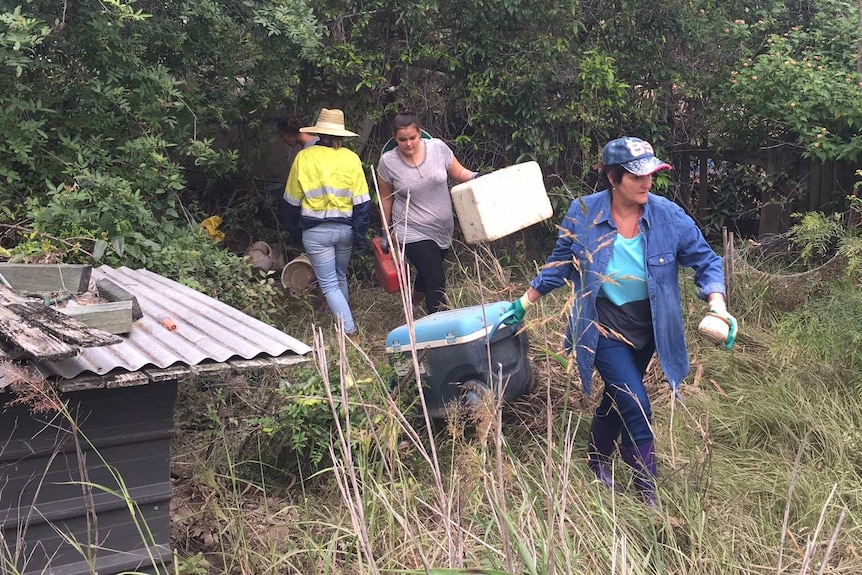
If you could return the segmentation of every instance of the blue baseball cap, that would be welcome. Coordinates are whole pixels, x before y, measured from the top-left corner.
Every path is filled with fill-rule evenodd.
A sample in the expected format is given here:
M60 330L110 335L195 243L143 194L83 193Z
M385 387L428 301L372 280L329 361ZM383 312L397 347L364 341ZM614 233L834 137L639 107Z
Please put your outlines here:
M630 173L640 176L653 174L659 171L672 169L671 165L657 158L650 143L635 137L624 137L612 140L605 145L602 152L602 166L620 165Z

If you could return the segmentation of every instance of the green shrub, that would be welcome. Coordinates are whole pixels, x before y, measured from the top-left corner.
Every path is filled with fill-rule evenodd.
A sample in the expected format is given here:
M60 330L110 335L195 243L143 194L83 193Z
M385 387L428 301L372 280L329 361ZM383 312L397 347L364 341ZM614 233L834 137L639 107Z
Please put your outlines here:
M336 429L333 408L342 414L345 394L350 413L349 431L342 419L342 425L353 448L360 452L366 452L370 444L379 441L393 445L397 425L387 412L386 401L382 395L389 393L380 382L387 381L388 368L370 377L361 377L354 374L350 367L345 375L340 373L341 363L349 360L343 357L338 364L332 364L328 378L332 387L332 404L327 396L326 385L319 371L314 366L302 366L284 372L275 392L276 396L269 414L251 420L260 432L256 437L260 451L256 454L265 464L274 465L279 469L308 476L331 466L330 447ZM369 366L357 368L356 374L366 372Z
M314 369L301 369L288 379L281 379L277 390L278 408L274 414L254 419L251 422L257 424L261 433L261 458L289 472L319 468L321 464L329 461L330 434L333 418L320 375Z
M796 348L805 352L810 358L830 364L838 371L849 374L858 374L862 368L862 334L858 329L854 329L862 315L862 295L856 287L849 285L836 288L826 297L815 300L783 318L778 325L778 334L786 344L795 344Z
M848 196L850 207L847 213L850 225L845 225L843 213L829 216L819 212L811 212L803 214L793 214L800 220L787 232L791 242L800 249L803 259L821 261L835 254L845 259L844 274L846 278L858 281L862 276L862 238L858 224L862 216L862 199L855 196Z
M164 275L198 291L217 299L261 320L274 324L282 309L282 296L275 286L274 276L261 273L255 274L247 261L226 250L220 248L201 231L196 230L187 232L171 240L153 255L151 271Z
M837 246L845 235L844 227L836 216L828 217L820 212L811 212L803 214L793 214L799 221L788 232L791 242L801 249L801 256L806 260L823 257L834 252Z

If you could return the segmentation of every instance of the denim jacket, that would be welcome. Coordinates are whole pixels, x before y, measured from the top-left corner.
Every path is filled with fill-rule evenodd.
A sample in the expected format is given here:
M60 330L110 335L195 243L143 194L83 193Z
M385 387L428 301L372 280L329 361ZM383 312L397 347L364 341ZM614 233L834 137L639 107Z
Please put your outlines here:
M680 265L694 269L699 298L705 300L712 293L726 294L722 259L712 249L693 220L677 205L665 198L650 193L638 225L644 241L647 283L654 334L659 361L671 387L676 391L690 368L685 341L678 275ZM566 349L571 352L574 347L578 369L585 392L590 395L599 331L597 324L596 299L608 265L617 231L611 215L611 195L608 189L573 200L561 225L555 248L531 285L543 295L571 281L574 290L574 304L566 335Z

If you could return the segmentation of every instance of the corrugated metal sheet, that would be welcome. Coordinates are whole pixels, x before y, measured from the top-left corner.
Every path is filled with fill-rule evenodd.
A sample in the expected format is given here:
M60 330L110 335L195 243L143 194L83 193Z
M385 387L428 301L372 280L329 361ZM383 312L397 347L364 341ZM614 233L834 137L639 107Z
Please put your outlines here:
M88 373L97 375L137 371L143 368L168 368L174 366L192 366L212 362L222 363L230 360L304 355L312 350L309 346L277 329L211 297L147 270L102 266L93 270L91 282L107 278L137 297L144 317L134 322L131 332L123 336L125 341L115 345L84 349L76 357L54 362L35 363L44 377L58 376L69 379ZM160 322L167 317L177 324L177 330L167 330Z

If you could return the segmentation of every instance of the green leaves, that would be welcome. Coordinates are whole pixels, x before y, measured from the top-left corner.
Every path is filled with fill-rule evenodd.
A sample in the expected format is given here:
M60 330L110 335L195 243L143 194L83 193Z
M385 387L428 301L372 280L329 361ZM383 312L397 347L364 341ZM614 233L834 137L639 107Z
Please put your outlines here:
M829 0L820 3L809 22L782 28L779 23L773 23L774 32L765 36L765 46L755 54L741 60L731 74L731 86L737 103L750 113L748 128L766 138L802 146L806 155L821 160L853 160L862 154L862 88L857 84L855 55L858 26L848 15L854 13L854 4L847 0ZM763 28L767 25L762 22L750 25L741 20L734 23L734 29Z
M217 149L213 147L214 142L214 138L207 138L203 140L192 140L186 148L186 155L194 158L194 163L196 166L205 167L215 176L220 177L233 173L237 171L238 151L231 149Z
M32 56L36 48L43 43L50 31L49 27L36 18L28 17L22 14L21 6L17 6L12 12L0 13L0 63L5 67L12 67L15 71L15 77L20 78L26 69L30 68L32 64Z
M844 227L838 217L828 217L824 214L817 212L809 212L804 214L793 214L799 221L789 230L788 234L792 243L800 249L802 258L808 260L822 257L833 251L845 235Z
M43 105L40 94L23 81L25 74L51 67L49 63L34 58L50 32L50 28L38 19L24 15L19 5L11 12L0 12L0 95L0 129L4 133L0 143L0 178L14 190L23 181L27 172L33 170L37 164L33 157L34 152L47 138L44 128L46 123L44 116L52 112Z
M274 2L257 7L254 11L254 22L264 28L269 36L285 36L302 49L305 57L310 57L320 49L321 43L321 36L317 20L310 5L305 1L291 0L290 1Z

